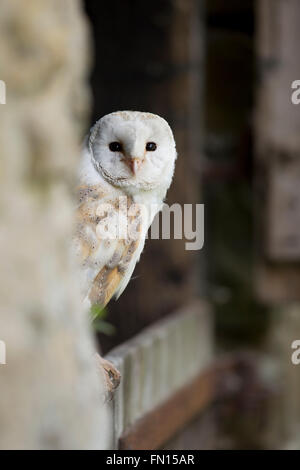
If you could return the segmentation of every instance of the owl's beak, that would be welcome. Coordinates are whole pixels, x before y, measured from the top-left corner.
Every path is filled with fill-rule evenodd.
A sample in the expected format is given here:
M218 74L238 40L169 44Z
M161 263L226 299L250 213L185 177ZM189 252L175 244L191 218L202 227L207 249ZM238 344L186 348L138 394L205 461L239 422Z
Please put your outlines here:
M137 171L138 171L142 164L142 160L138 158L130 158L128 161L128 163L129 167L134 175L136 175Z

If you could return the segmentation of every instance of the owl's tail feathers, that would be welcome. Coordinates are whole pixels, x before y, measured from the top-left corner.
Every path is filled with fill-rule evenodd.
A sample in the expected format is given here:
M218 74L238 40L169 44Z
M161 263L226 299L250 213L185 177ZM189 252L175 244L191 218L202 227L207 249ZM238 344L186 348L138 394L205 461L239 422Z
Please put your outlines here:
M88 298L91 305L96 304L100 305L103 307L105 307L111 299L116 291L118 287L122 277L122 275L118 268L118 267L111 268L105 265L98 274L95 279L89 293Z

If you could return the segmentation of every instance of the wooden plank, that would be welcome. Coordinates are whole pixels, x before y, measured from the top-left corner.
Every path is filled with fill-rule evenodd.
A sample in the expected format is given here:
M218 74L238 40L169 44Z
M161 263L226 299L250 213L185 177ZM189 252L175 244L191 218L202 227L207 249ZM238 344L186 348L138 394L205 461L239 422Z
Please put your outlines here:
M219 393L224 393L223 378L238 368L241 362L230 359L217 364L213 366L204 372L200 373L196 378L173 394L170 398L140 419L119 438L119 449L126 450L148 450L159 449L179 431L183 429L189 422L203 411L217 399Z
M114 363L122 375L121 383L115 395L111 411L114 430L110 447L117 448L119 439L123 434L148 413L154 410L180 389L209 367L213 359L213 332L212 315L209 305L198 299L194 299L191 303L168 317L146 329L131 340L114 349L106 358Z
M257 98L255 133L256 163L256 183L254 193L257 201L255 211L256 218L257 262L258 275L254 276L256 293L261 301L271 303L300 300L299 282L300 278L300 234L299 230L300 212L299 186L300 164L299 160L300 150L300 140L299 133L300 119L299 106L292 103L292 83L299 77L300 71L297 49L300 37L299 30L300 2L296 0L286 2L279 0L259 0L257 4L257 52L260 78L256 92Z

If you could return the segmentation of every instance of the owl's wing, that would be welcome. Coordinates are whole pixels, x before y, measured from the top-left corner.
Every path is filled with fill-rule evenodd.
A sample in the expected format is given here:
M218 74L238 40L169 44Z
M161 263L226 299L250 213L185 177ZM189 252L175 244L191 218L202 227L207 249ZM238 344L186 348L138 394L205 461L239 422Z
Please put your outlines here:
M120 295L129 281L144 244L142 233L142 227L141 212L137 209L134 215L127 215L128 221L134 228L134 237L128 237L120 238L113 236L115 228L112 223L117 220L120 215L120 207L119 200L113 200L98 186L82 186L78 188L79 204L77 211L77 217L75 243L76 251L80 258L83 293L84 297L89 300L91 305L97 304L104 307L114 295ZM102 234L105 227L105 237ZM131 204L129 199L127 205ZM108 205L107 210L103 209Z

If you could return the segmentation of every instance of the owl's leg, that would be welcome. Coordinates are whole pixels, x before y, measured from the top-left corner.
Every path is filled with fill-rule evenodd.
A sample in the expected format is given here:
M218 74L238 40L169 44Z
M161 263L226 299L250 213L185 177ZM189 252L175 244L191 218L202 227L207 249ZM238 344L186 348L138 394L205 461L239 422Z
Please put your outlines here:
M98 367L104 378L106 389L106 399L111 400L115 391L119 384L121 379L121 375L119 371L115 367L112 363L102 357L98 354L96 354L95 357Z

